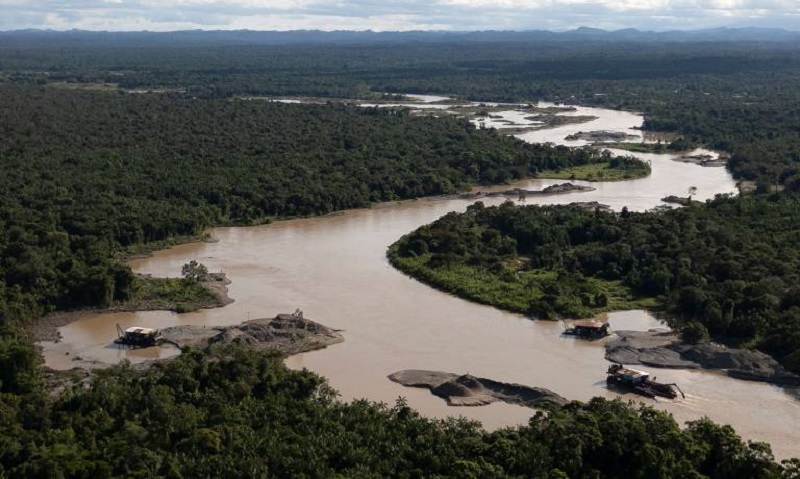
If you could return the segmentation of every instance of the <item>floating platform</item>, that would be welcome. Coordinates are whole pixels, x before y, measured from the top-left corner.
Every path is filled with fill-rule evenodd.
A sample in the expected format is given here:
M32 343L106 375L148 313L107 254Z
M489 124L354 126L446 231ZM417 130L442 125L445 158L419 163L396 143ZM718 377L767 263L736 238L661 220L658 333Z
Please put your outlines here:
M117 344L134 347L148 347L157 345L162 339L157 329L141 327L130 327L123 331L119 325L117 324L118 338L113 341Z
M585 339L597 339L605 337L609 335L609 325L607 322L591 321L575 321L565 328L562 334L576 336Z
M649 373L631 368L627 368L620 364L615 363L609 366L607 373L607 384L620 387L650 398L663 397L670 399L676 399L679 393L685 399L685 395L675 383L668 384L656 382L655 378L651 379Z

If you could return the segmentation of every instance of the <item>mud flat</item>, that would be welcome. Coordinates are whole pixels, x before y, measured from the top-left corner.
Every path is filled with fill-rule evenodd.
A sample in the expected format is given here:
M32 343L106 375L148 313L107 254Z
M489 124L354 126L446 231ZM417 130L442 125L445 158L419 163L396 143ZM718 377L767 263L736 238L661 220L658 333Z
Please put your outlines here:
M776 385L791 386L800 385L800 376L787 371L782 366L769 356L756 350L736 349L713 343L692 345L681 342L673 332L650 331L646 332L628 331L616 331L618 338L605 344L607 360L622 364L641 364L649 366L666 368L709 369L719 370L734 378L771 383Z
M324 348L345 341L341 333L316 322L294 314L280 314L273 318L262 318L246 321L237 325L224 327L208 327L192 325L182 325L160 329L162 343L181 348L188 347L203 349L210 346L235 344L253 350L274 349L287 356ZM113 365L112 363L74 356L71 369L58 370L45 366L43 370L43 379L50 393L55 396L69 387L80 384L88 388L95 372ZM153 359L130 365L134 370L143 373L178 356L165 357L167 358Z
M524 120L539 122L542 124L534 128L539 129L551 128L564 125L586 123L598 119L598 117L589 115L581 115L565 116L553 113L547 113L549 114L534 115L525 117Z
M402 370L387 376L390 380L405 386L411 387L428 388L435 395L442 398L451 406L480 406L500 401L532 408L540 408L548 404L564 405L570 401L547 389L516 384L499 382L489 379L472 376L468 374L460 375L444 372L421 370Z
M496 128L506 134L517 135L529 132L553 128L573 124L577 124L589 122L597 119L597 117L591 116L564 116L552 114L547 115L529 116L523 118L529 123L519 123L513 120L503 119L504 117L497 115L489 115L488 119L493 122L492 127ZM486 117L477 116L473 119L479 122L485 121Z

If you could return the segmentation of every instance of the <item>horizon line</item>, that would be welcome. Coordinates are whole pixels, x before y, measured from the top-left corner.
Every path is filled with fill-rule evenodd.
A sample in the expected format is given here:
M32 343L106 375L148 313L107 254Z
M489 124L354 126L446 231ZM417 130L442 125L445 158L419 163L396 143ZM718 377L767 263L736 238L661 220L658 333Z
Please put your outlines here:
M98 30L78 28L61 29L51 28L34 28L0 29L0 33L42 32L49 33L69 33L73 32L90 33L150 33L157 34L198 32L209 33L232 32L265 33L286 33L303 32L326 33L371 33L375 34L426 33L458 34L477 33L571 33L583 30L589 30L593 32L616 33L629 31L647 34L679 33L746 30L777 31L789 33L800 33L800 29L791 30L784 27L756 26L721 26L717 27L655 30L650 29L644 30L634 27L627 27L616 29L607 29L582 25L566 29L492 29L470 30L420 29L396 30L348 29L322 30L317 28L310 29L266 30L260 30L244 28L226 29L204 29L152 30Z

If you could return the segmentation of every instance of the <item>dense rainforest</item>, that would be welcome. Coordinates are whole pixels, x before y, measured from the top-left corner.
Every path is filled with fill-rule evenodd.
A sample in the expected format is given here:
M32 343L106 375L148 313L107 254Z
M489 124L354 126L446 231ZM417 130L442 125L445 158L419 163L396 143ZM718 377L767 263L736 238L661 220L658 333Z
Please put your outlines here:
M0 217L0 299L11 317L36 315L57 308L103 305L129 294L131 273L111 257L129 247L177 237L197 235L211 225L260 223L276 218L327 213L348 208L365 207L375 202L451 193L470 184L494 184L536 175L540 171L608 160L595 150L529 144L457 118L412 117L404 110L335 105L299 105L260 101L194 100L166 95L134 95L104 92L68 91L38 87L0 86L0 161L2 165Z
M152 478L211 477L240 478L264 477L347 478L553 478L580 477L689 478L712 477L739 478L796 478L800 470L800 460L786 461L781 467L771 460L768 446L762 443L743 444L731 428L700 419L681 429L667 413L645 406L634 406L598 398L584 404L577 402L533 415L528 426L487 433L477 423L461 419L433 420L422 417L399 400L393 407L362 400L342 404L319 376L306 371L288 371L275 353L246 351L236 347L203 352L192 350L144 375L123 364L97 373L90 383L69 388L53 400L4 395L0 415L0 477Z
M545 221L527 209L471 209L470 216L509 216L504 226L475 223L467 234L460 229L467 217L448 216L442 244L427 238L400 249L406 257L430 257L446 265L465 259L492 274L509 275L510 259L517 259L526 280L550 282L541 295L557 314L585 309L655 297L681 320L702 322L712 333L768 350L788 364L797 359L792 247L800 109L796 80L800 56L793 43L705 43L555 42L534 46L525 41L322 45L132 45L120 42L13 42L4 37L0 55L0 477L286 477L800 477L800 462L774 463L767 444L743 442L732 429L702 419L682 429L666 413L599 399L535 415L528 425L487 433L471 422L425 420L405 406L339 402L321 378L306 372L288 372L275 356L241 350L189 351L177 360L142 373L122 364L54 392L23 326L37 316L55 309L101 306L129 296L136 278L118 258L128 250L198 235L211 224L249 224L368 205L373 202L452 192L469 184L500 183L554 169L597 162L598 152L526 144L456 118L413 116L400 109L365 109L340 104L296 105L242 99L260 94L366 98L388 92L448 93L479 100L554 100L642 110L647 114L646 128L674 132L676 145L708 144L731 152L730 169L738 178L756 180L760 191L784 188L783 194L719 200L678 211L617 216L558 209ZM595 232L600 237L573 237L572 226ZM524 253L539 243L550 246L540 257ZM629 242L620 238L625 227L639 235ZM605 262L612 253L620 257L612 269ZM775 241L758 232L775 229ZM531 232L528 244L515 234Z
M799 189L796 165L800 148L800 104L796 86L800 68L800 52L796 35L764 34L756 42L731 40L748 36L746 32L732 33L721 40L708 35L695 42L689 36L659 40L658 35L604 36L579 31L559 39L520 34L484 33L449 42L435 37L366 43L345 37L330 46L302 38L290 44L270 45L269 38L238 38L216 43L189 36L151 35L95 38L89 33L39 35L7 33L0 47L0 81L20 83L104 84L135 91L164 90L202 98L228 98L240 95L306 95L337 98L367 98L383 92L454 94L470 100L524 102L543 100L588 104L645 112L645 129L678 133L681 145L703 144L732 153L729 168L738 178L759 181L763 190L776 183Z

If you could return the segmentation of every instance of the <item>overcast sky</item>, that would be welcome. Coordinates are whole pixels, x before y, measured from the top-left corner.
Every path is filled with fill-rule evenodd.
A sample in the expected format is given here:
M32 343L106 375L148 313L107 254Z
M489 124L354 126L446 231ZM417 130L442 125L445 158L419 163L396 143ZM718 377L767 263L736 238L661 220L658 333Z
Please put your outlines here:
M163 31L193 29L239 29L272 30L314 29L327 30L529 30L533 29L562 30L585 26L608 29L635 28L649 30L687 29L748 26L777 27L800 31L800 0L184 0L0 0L0 30L32 28L106 30L142 30Z

